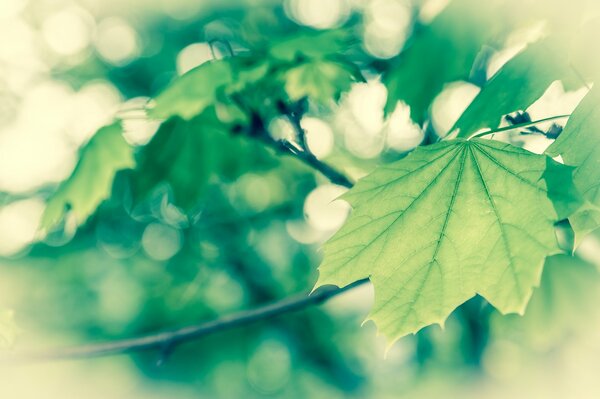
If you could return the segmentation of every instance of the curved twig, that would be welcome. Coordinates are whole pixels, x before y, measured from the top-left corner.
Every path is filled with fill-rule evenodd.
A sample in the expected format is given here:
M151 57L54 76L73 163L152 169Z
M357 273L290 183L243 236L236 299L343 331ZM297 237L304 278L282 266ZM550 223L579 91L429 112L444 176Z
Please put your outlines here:
M13 363L82 359L143 351L154 349L163 350L167 347L170 352L180 344L200 338L208 335L246 325L283 314L298 311L310 306L321 304L331 298L368 282L370 279L363 279L341 288L329 286L322 288L310 295L303 294L283 299L276 302L226 316L211 321L185 327L133 338L121 339L108 342L60 348L50 350L28 351L15 351L6 356L0 357L1 363Z

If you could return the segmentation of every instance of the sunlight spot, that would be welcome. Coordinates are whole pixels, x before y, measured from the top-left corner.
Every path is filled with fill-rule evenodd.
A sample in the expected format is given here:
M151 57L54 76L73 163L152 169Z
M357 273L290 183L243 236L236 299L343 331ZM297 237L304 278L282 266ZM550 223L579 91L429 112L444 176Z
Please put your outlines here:
M304 117L301 121L301 125L305 132L307 145L311 152L318 158L324 158L332 151L334 144L334 136L331 128L327 123L320 119L312 117Z
M272 395L283 389L290 379L292 364L290 351L287 347L281 340L274 338L268 338L261 342L252 355L247 366L247 377L250 384L258 393L265 395Z
M395 109L388 119L386 129L386 144L392 149L401 152L409 151L419 145L424 140L424 132L418 125L414 123L410 117L410 107L404 103L400 102L399 101Z
M157 223L152 223L145 228L142 238L142 245L145 252L152 258L159 261L167 260L174 256L182 248L182 236L180 230L168 225Z
M574 91L565 91L562 82L556 80L548 88L541 97L532 104L527 110L532 120L537 120L553 116L571 114L583 98L588 93L588 89L584 87ZM536 125L539 129L547 129L555 122L564 125L566 119L553 121L546 122Z
M323 241L328 237L320 230L315 229L304 220L290 220L286 222L286 230L290 237L292 237L296 241L303 244L311 244Z
M347 0L328 0L324 2L323 0L286 0L284 4L284 8L289 17L303 25L312 27L318 29L323 29L332 28L340 25L348 19L350 8Z
M365 83L354 84L351 89L343 98L335 118L336 128L344 134L344 144L351 153L362 158L372 158L380 154L385 144L385 139L382 133L384 125L383 107L386 101L386 90L384 85L376 79Z
M511 33L505 43L503 48L494 54L489 61L487 69L487 75L489 79L495 74L510 60L525 48L529 44L535 42L543 36L545 28L545 23L540 22L519 30L517 30Z
M23 10L27 4L27 0L2 0L0 3L0 19L4 19L13 18L19 15Z
M87 84L78 91L73 97L71 101L70 113L65 132L67 136L75 146L79 146L87 142L98 129L112 120L116 108L121 100L121 96L118 90L110 83L106 81L94 81Z
M367 83L359 83L353 85L345 100L355 120L365 132L366 134L375 135L381 132L384 123L383 110L386 101L387 91L384 85L380 82L376 80L372 80Z
M123 134L128 143L135 145L143 145L147 144L157 131L162 122L158 120L149 119L147 116L146 107L150 99L147 97L137 97L127 101L121 105L118 114L122 118Z
M246 299L246 293L243 285L238 280L234 278L227 272L218 270L212 270L210 276L210 283L202 287L201 294L203 299L208 306L218 312L226 312L238 309L243 305ZM222 294L227 291L227 295Z
M139 55L140 49L140 40L136 31L131 25L121 18L112 17L102 20L98 26L98 30L95 42L96 49L102 58L111 64L120 66L126 64Z
M270 121L268 129L273 138L278 140L282 140L295 141L295 132L294 128L288 119L284 117L276 117Z
M177 56L177 72L181 75L202 64L213 59L213 55L211 50L211 46L207 43L194 43L181 50ZM215 58L221 58L222 56L219 50L215 48Z
M350 210L350 206L347 202L336 199L341 195L347 191L347 189L338 185L328 184L324 184L314 189L307 197L304 204L304 211L305 217L309 224L316 229L323 231L332 231L338 229L344 222Z
M365 30L363 36L365 49L372 55L379 58L389 58L394 56L399 53L403 46L409 33L411 25L411 12L410 8L406 2L399 0L392 1L388 0L375 0L370 3L365 10Z
M45 205L43 201L36 198L14 202L0 208L0 255L7 256L14 255L21 251L35 239L39 224Z
M91 39L93 19L86 11L78 7L72 7L66 8L51 15L44 20L41 31L45 40L51 49L58 54L66 56L77 54L87 48Z
M446 85L444 89L434 100L431 109L433 127L439 136L445 136L453 126L460 116L478 94L481 88L473 84L461 81L457 81Z
M446 8L450 0L425 0L422 5L419 11L419 17L421 21L425 23L429 23L439 14Z

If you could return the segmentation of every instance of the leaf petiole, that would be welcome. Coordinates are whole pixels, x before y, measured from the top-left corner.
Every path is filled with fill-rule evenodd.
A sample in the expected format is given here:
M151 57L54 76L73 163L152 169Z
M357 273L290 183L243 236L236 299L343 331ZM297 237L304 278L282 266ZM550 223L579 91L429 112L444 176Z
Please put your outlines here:
M469 140L475 138L482 137L488 135L516 129L526 128L541 123L554 120L566 118L570 117L570 114L565 114L563 115L559 115L528 122L507 126L492 130L486 131L473 135L468 138Z

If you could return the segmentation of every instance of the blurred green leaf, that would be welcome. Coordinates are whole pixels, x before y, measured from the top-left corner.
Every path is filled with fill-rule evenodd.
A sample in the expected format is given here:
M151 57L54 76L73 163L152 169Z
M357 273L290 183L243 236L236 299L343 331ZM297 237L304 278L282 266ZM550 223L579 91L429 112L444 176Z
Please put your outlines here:
M322 60L312 60L291 68L284 73L285 85L286 92L292 101L297 101L305 97L308 97L318 102L325 104L332 100L337 100L342 92L349 90L352 83L356 81L354 68L344 63L333 60L320 59Z
M573 73L568 64L556 51L548 39L530 45L501 68L486 84L450 130L459 129L458 137L467 137L482 128L494 128L498 127L503 116L515 111L524 111L533 103L540 98L553 81L571 77Z
M555 142L548 148L547 153L552 156L560 155L566 164L576 166L574 177L575 184L589 202L588 205L572 216L571 220L576 236L576 245L581 242L582 237L599 227L596 221L600 221L600 94L600 90L594 86L577 107L568 121L564 130Z
M453 309L478 293L504 313L523 312L534 287L538 284L544 257L559 251L554 231L554 223L572 212L581 203L571 180L572 169L541 155L537 155L516 147L490 140L474 139L448 141L418 149L402 160L379 168L361 180L341 198L350 202L354 209L348 221L324 246L324 260L319 268L320 276L316 286L331 284L343 286L364 278L370 278L375 288L375 303L369 317L392 342L407 334L413 333L430 324L443 323Z
M561 340L569 338L571 333L587 328L587 323L596 309L600 279L600 275L594 266L576 257L561 254L547 258L545 264L540 285L534 292L524 317L516 316L499 318L494 322L503 333L518 330L524 334L528 341L547 347L559 344Z
M133 150L123 137L120 122L115 124L101 128L83 148L81 152L79 161L70 177L61 184L53 195L48 199L46 208L43 214L40 227L46 232L60 222L67 210L73 213L78 224L84 223L102 201L109 197L116 172L120 170L134 167Z
M220 179L233 180L242 174L254 169L265 169L275 165L275 158L259 143L243 137L233 135L229 130L229 126L222 123L211 108L189 121L174 117L163 123L154 137L140 153L132 184L135 197L140 200L162 182L168 182L173 190L176 204L186 209L193 207L205 191L211 179Z
M338 55L343 52L348 50L353 41L352 37L347 30L326 30L324 31L307 31L292 35L286 38L278 40L269 48L269 55L276 60L288 62L292 62L308 58L321 58L330 55Z
M426 119L428 110L433 100L442 90L445 84L455 80L468 80L475 60L483 45L488 43L496 34L500 23L492 11L492 6L481 9L477 0L454 0L428 25L418 27L404 49L383 75L383 81L389 91L385 111L389 115L395 108L399 100L410 105L412 119L419 124ZM501 23L505 25L509 22L503 21Z
M184 119L188 120L203 112L207 108L216 103L219 89L220 89L233 81L233 76L231 64L227 59L209 61L191 70L180 77L175 79L163 92L156 97L154 107L150 109L149 114L152 118L167 119L173 116L178 116Z

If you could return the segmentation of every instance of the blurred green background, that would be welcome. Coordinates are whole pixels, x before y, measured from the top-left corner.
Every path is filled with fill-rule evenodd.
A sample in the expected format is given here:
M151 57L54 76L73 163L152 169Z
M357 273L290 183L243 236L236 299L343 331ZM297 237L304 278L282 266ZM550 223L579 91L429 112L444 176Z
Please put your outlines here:
M126 140L133 145L147 144L159 125L144 118L143 105L177 76L213 58L252 44L295 35L303 29L348 28L357 40L350 56L363 70L367 83L355 83L337 104L311 104L302 121L312 153L358 178L382 163L401 158L409 150L447 131L479 90L482 83L543 30L536 16L542 1L506 2L513 19L494 15L503 33L492 48L471 43L471 36L459 33L472 15L455 15L442 35L427 37L450 52L445 62L423 60L407 72L410 79L428 81L415 96L431 113L423 128L409 119L414 109L400 103L384 118L387 94L379 73L393 67L415 38L447 5L447 1L371 0L228 0L0 0L0 310L1 349L51 347L121 338L192 324L310 290L315 282L321 244L343 223L349 208L334 199L344 191L289 157L249 160L235 181L211 177L200 202L187 214L173 204L173 187L164 184L138 205L131 206L130 175L118 173L111 198L81 227L70 217L40 241L37 230L45 199L72 170L80 147L116 113L123 118ZM383 359L386 344L371 322L359 327L372 302L372 287L357 288L323 305L180 345L163 363L157 351L87 360L0 366L0 396L7 398L346 398L432 398L591 398L600 396L600 320L598 308L600 236L591 235L580 245L575 258L560 255L548 259L541 287L535 293L525 316L501 316L480 298L474 298L455 311L443 329L433 326L396 343ZM528 110L533 119L570 112L586 91L567 91L558 81ZM454 59L462 60L472 52L479 54L466 79L453 79ZM508 137L539 153L549 144L546 137ZM268 127L275 137L289 136L289 122L275 116ZM482 32L497 35L483 13L474 17L483 24ZM551 20L561 2L550 2L543 14ZM479 12L477 1L456 0L475 13Z

